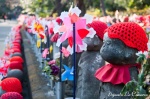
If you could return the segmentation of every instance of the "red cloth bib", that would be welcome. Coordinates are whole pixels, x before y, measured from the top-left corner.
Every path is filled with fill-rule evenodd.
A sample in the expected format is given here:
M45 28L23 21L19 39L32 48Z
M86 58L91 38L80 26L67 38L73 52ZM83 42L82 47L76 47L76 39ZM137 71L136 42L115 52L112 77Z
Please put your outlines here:
M103 82L109 82L115 85L115 84L119 84L123 83L125 84L130 81L130 76L129 67L130 69L131 65L118 66L116 65L108 64L104 66L103 66L96 71L95 76L97 79ZM133 65L136 66L140 66L137 64Z

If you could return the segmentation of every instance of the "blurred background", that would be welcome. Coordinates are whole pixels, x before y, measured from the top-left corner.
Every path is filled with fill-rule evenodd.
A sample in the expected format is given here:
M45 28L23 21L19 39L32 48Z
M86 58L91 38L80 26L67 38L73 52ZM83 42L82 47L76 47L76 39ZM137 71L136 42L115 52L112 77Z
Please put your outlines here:
M72 4L78 6L82 11L81 16L82 16L86 13L90 14L96 17L104 16L111 15L109 16L114 16L116 10L117 10L121 13L119 14L132 14L134 13L142 15L145 14L150 14L150 0L0 0L0 18L3 18L4 15L7 15L7 18L10 19L16 19L20 13L33 14L35 14L41 17L47 17L51 16L55 17L60 15L62 11L67 11L70 7Z

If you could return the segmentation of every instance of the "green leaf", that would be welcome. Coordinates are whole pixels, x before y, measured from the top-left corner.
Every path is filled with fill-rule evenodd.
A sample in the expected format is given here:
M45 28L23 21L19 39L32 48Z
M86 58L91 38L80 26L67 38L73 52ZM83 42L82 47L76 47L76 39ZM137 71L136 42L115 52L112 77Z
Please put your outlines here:
M140 85L142 85L144 81L144 74L139 74L138 77L138 81Z
M46 72L50 70L50 66L45 66L43 70Z
M146 90L142 88L144 87L140 86L139 91L140 94L146 94Z
M126 91L127 92L133 93L131 92L136 91L137 82L135 80L131 80L133 81L130 81L126 84L125 85L121 91L121 94L125 95Z
M144 59L146 58L144 54L140 54L138 58L137 59L137 63L143 63Z

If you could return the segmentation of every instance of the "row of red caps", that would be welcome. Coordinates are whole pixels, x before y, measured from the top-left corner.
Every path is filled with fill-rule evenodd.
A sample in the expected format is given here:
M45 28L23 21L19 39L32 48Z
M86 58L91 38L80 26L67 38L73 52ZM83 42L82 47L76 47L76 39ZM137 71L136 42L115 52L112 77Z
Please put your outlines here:
M8 42L7 42L4 54L1 59L3 62L3 66L0 67L0 72L3 76L0 83L0 93L1 99L23 99L22 93L23 91L23 67L24 69L23 64L24 62L22 54L22 39L20 31L21 27L21 25L16 25L18 26L13 27L10 33Z

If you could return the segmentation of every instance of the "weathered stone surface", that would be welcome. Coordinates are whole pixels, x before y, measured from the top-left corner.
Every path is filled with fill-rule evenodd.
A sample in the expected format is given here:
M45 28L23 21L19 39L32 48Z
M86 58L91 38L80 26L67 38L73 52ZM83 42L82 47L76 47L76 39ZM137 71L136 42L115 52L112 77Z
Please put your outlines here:
M99 87L100 81L97 80L94 75L97 69L102 66L104 65L104 61L101 57L99 51L95 52L83 52L80 59L78 64L79 66L78 70L79 70L78 76L77 87L77 97L81 99L98 99L99 95Z
M23 79L23 72L21 70L17 69L13 69L9 71L8 72L6 77L13 77L18 78L22 83Z
M134 54L138 51L137 50L129 47L124 44L121 40L117 39L110 39L106 33L104 36L104 43L102 47L101 48L100 53L103 59L108 62L112 64L120 66L122 65L137 64L136 63L136 59L138 57ZM127 93L126 96L121 96L120 93L122 89L124 86L124 84L122 84L114 85L110 83L102 83L101 81L100 88L100 95L99 99L130 99L132 95L132 93ZM131 78L131 80L133 79L137 80L137 78L138 72L137 67L136 67L133 65L133 67L130 67L129 70ZM116 96L112 97L114 96L112 95L118 95Z
M0 96L5 93L7 92L3 90L2 91L1 85L0 88Z
M49 95L48 93L51 89L47 86L48 80L49 79L47 79L41 75L42 71L43 70L39 69L39 63L37 61L37 57L36 59L35 55L31 49L31 46L29 45L29 41L24 33L26 32L22 31L23 42L24 52L25 54L25 58L27 69L28 74L29 78L29 82L31 89L32 98L35 99L55 99L57 98L53 95Z
M125 45L121 40L117 39L111 39L108 37L109 36L105 34L104 37L104 42L102 47L101 48L100 53L103 59L108 62L112 64L121 65L131 64L135 64L136 62L137 57L135 53L139 52L138 51L137 49L131 48Z
M18 56L22 57L22 54L18 52L14 53L11 55L11 57Z
M102 40L101 42L97 35L96 35L92 38L87 37L82 40L87 44L87 51L99 51L103 43Z

